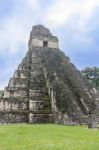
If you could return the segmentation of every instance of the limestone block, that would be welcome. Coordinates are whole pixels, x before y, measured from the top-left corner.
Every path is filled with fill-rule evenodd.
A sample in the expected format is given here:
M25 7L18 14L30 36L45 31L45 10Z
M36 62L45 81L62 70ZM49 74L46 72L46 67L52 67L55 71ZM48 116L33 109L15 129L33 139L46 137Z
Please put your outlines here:
M42 75L42 71L40 74L37 69L36 71L32 72L34 71L31 71L31 77L36 77L38 75Z
M14 77L13 75L14 78L19 78L18 70L17 69L14 73Z
M52 110L56 111L57 113L58 110L56 106L56 98L55 98L53 90L51 88L51 100Z
M24 78L23 79L27 77L22 73L20 73L20 78Z
M14 103L13 101L12 106L12 110L18 110L18 103Z
M43 110L44 104L44 102L40 101L34 101L30 100L29 103L29 110L35 111L42 110Z
M45 40L46 39L39 40L41 39L32 39L30 46L31 47L32 46L43 47L43 43ZM59 43L57 42L52 41L48 40L47 39L48 44L47 47L50 48L59 48Z
M29 103L29 110L36 111L37 110L37 106L36 102L30 100Z
M42 95L42 91L38 90L34 90L30 89L29 94L31 96L37 96L37 97Z
M19 123L23 122L27 123L28 119L28 117L26 113L19 113L21 112L17 113L19 112L13 113L14 112L8 113L9 112L2 113L1 111L0 116L0 123Z
M10 91L6 88L5 87L4 94L3 98L10 98Z
M37 57L35 53L32 53L32 58L36 59Z
M96 118L95 114L89 114L88 127L91 128L97 128L96 122Z
M21 104L19 104L19 109L22 110L27 110L28 108L28 103L24 102L21 102Z
M7 87L12 88L14 88L17 87L15 88L20 87L27 87L28 83L29 80L28 80L24 74L20 74L23 75L21 77L23 78L11 78L9 82L9 86Z
M48 41L48 47L51 48L59 48L59 43L57 42Z
M7 110L7 111L11 109L11 103L7 101L5 101L5 110Z
M9 82L9 86L8 84L9 87L14 87L14 79L12 77Z
M21 90L15 90L17 91L13 91L12 97L27 97L27 93L28 95L27 91Z
M38 39L32 39L31 44L32 46L36 46L43 47L43 41L42 41Z
M27 87L28 85L29 79L27 78L16 78L18 79L13 79L14 81L14 87Z
M0 111L3 111L4 109L4 100L2 99L0 99Z
M66 113L64 114L63 115L63 124L69 124L69 117Z
M29 123L32 123L33 121L33 114L31 113L29 113Z
M29 123L52 123L53 121L53 115L51 114L36 114L30 113L29 116Z
M19 64L18 69L19 70L23 70L23 68L22 64Z

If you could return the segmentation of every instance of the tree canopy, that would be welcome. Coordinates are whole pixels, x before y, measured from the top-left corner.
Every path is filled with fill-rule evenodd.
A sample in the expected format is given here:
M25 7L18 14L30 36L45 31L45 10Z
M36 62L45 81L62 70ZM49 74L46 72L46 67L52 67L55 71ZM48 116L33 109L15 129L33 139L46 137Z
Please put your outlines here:
M82 75L87 78L89 82L92 86L92 87L96 87L94 88L99 89L99 68L98 67L94 67L90 68L92 67L89 67L85 68L85 69L81 71Z

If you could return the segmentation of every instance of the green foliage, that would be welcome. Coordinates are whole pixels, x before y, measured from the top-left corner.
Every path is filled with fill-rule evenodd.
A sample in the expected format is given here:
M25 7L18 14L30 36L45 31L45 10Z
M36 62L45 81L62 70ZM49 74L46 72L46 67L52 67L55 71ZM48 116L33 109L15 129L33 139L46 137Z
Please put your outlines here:
M99 148L99 132L96 130L88 129L87 127L83 126L72 126L54 125L49 124L45 125L28 125L24 124L18 125L1 125L0 128L0 150L98 150Z
M50 100L48 95L44 95L43 98L43 100L49 102Z
M60 111L62 111L64 114L68 109L68 105L69 107L70 102L73 102L71 101L73 98L72 93L69 87L67 86L69 85L65 85L61 80L56 80L53 84L53 89L56 93L56 99L57 99L56 103Z
M98 90L99 88L99 68L98 67L94 67L90 68L89 67L85 68L85 69L81 71L83 76L87 78L89 82L92 86L93 87L97 88Z
M46 111L50 111L51 109L51 104L50 99L48 95L44 95L42 98L42 100L43 100L45 105L44 106L44 110Z
M2 97L4 93L4 91L2 90L0 90L0 97Z

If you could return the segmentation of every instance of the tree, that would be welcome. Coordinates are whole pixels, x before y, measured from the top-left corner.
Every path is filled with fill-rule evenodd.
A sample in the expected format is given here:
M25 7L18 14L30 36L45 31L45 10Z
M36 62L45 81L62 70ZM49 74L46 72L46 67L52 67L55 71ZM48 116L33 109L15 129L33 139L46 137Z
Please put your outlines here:
M89 67L85 68L85 69L81 71L82 75L87 78L89 82L92 86L93 87L97 89L99 89L99 68L98 67L94 67L90 68Z

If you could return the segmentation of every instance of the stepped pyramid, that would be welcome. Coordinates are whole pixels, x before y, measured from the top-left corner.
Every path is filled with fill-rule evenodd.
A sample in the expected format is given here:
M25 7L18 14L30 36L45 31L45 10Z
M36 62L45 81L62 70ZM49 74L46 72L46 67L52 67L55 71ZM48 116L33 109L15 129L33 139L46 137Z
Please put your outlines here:
M0 101L0 123L19 123L23 122L30 123L51 123L72 124L76 124L87 123L88 117L88 113L94 109L95 105L93 99L93 95L87 85L80 72L76 68L64 54L59 48L59 41L57 37L51 34L50 30L41 25L33 26L30 36L28 47L29 47L28 51L26 55L23 59L21 64L19 64L18 69L14 73L13 77L9 81L9 85L5 88L3 97Z

